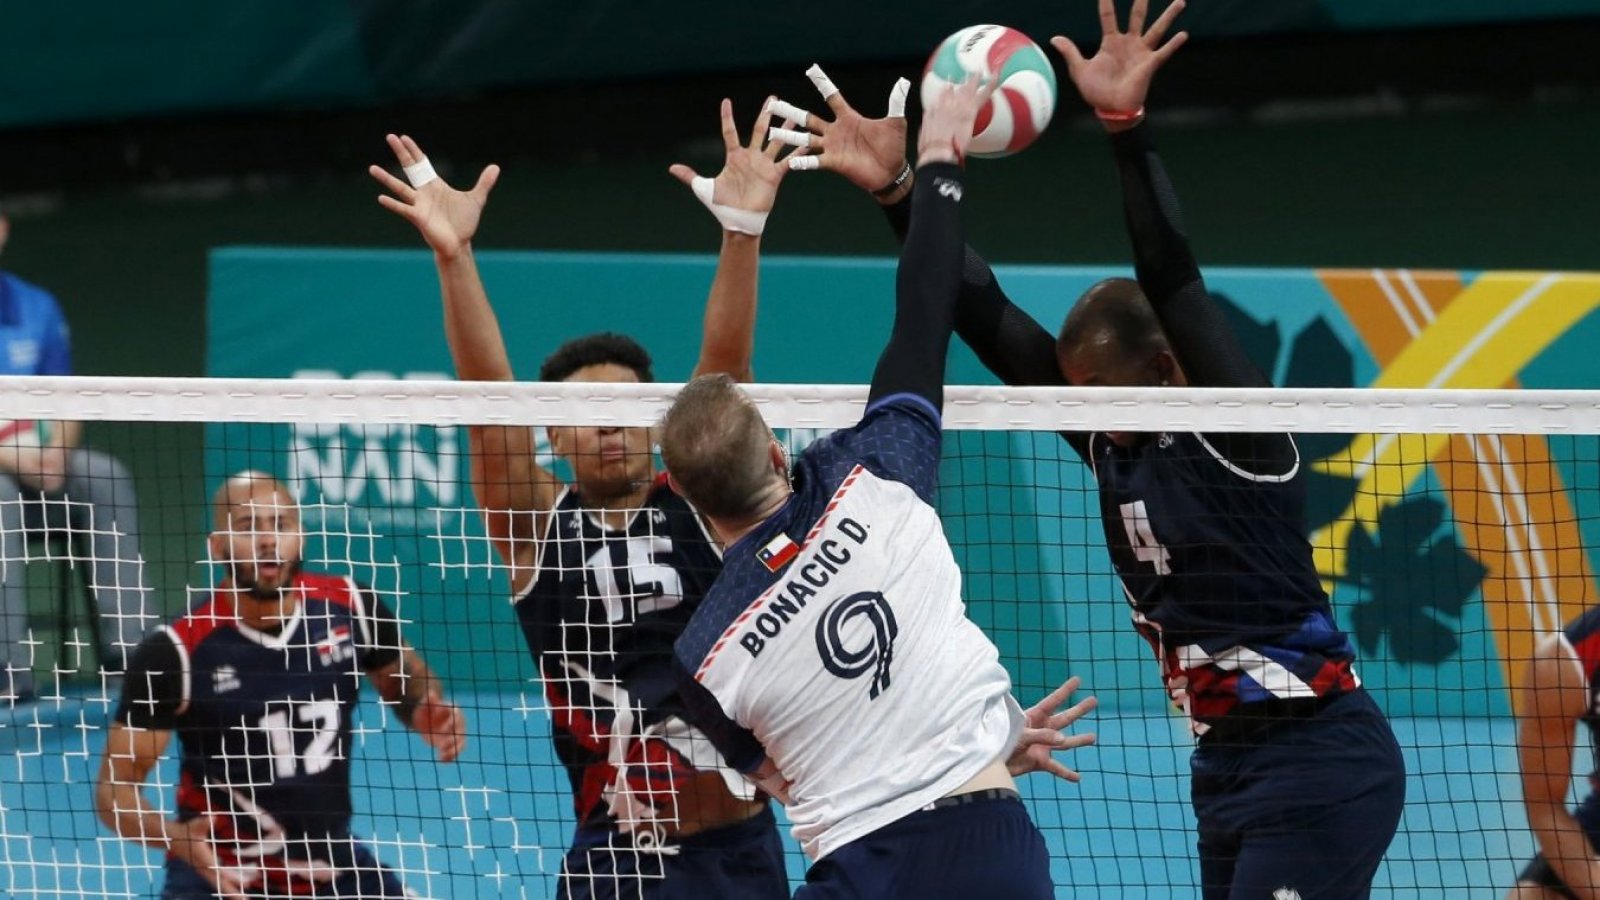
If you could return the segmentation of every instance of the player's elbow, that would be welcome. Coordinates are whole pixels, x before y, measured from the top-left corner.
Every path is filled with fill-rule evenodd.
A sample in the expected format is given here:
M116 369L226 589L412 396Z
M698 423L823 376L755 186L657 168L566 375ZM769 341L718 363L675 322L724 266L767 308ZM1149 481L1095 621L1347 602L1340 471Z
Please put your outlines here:
M114 832L118 831L117 824L115 792L107 778L107 774L103 768L94 786L94 808L96 816L105 827Z

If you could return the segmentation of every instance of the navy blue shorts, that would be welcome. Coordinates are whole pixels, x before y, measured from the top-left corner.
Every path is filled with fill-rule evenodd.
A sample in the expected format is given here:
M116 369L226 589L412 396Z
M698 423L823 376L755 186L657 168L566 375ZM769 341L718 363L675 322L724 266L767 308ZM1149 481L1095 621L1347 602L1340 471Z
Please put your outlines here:
M342 871L334 880L318 887L314 892L295 896L349 900L403 900L411 896L393 872L382 866L368 848L352 839L340 838L331 843L336 855L344 858L328 860ZM212 900L216 895L210 883L188 864L168 856L166 877L161 896L162 900ZM258 891L250 896L273 897L288 896L282 889Z
M914 813L842 846L812 866L794 900L986 900L993 897L1009 900L1049 900L1054 897L1048 849L1021 801L1014 798L981 800Z
M609 831L599 842L580 842L566 856L555 896L563 900L788 900L790 893L782 845L770 807L742 822L684 837L669 849L675 852L654 852L638 849L628 836Z
M1337 900L1368 897L1375 872L1397 829L1404 800L1405 774L1402 753L1385 717L1365 691L1358 690L1331 701L1313 716L1273 724L1240 743L1209 747L1204 740L1192 756L1192 799L1197 818L1202 895L1207 900L1296 896L1305 900Z
M1561 896L1576 899L1576 895L1570 891L1542 854L1536 854L1533 859L1519 874L1518 882L1535 884L1550 889ZM1591 793L1583 800L1573 814L1589 839L1590 847L1600 853L1600 795Z

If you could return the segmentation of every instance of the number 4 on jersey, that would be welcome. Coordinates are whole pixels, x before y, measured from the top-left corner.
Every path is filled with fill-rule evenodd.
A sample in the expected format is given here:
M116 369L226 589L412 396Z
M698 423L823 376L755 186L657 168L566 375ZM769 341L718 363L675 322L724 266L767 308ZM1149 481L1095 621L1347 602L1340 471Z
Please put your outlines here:
M1170 574L1170 553L1155 539L1144 500L1138 500L1133 502L1120 504L1119 509L1130 546L1139 561L1151 563L1154 567L1157 574L1164 575Z

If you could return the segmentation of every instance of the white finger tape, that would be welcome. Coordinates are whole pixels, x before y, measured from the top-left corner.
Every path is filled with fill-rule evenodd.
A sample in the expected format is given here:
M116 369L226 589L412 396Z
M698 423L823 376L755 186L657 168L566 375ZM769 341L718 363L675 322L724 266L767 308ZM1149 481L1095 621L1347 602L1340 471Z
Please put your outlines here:
M423 157L419 162L403 167L403 171L407 179L413 188L420 188L439 177L427 157Z
M788 167L792 170L800 171L820 169L821 163L821 158L817 156L805 155L807 156L791 156L787 161Z
M703 176L696 176L691 183L692 192L714 216L725 230L757 237L762 234L767 216L765 212L753 212L719 204L714 201L714 180Z
M799 124L803 125L809 121L809 112L783 100L779 99L773 101L769 108L773 116L779 120L791 120Z
M896 82L891 91L888 106L887 116L891 118L904 118L905 110L910 87L910 81L902 76Z
M818 64L813 64L805 73L816 87L825 101L840 91Z
M811 146L812 134L802 131L783 128L774 126L769 129L768 139L790 146L803 148Z

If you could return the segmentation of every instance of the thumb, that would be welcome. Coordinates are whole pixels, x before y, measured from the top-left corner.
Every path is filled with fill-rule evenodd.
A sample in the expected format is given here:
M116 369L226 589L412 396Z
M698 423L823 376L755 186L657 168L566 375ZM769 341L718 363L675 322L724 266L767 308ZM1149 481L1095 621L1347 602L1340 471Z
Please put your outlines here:
M470 192L475 197L481 202L486 200L489 194L497 183L501 173L501 168L497 165L491 164L484 169L475 185Z
M1086 61L1076 46L1069 38L1062 36L1056 36L1051 39L1050 43L1063 58L1067 65L1070 74L1075 74Z
M692 187L694 181L698 176L696 172L688 166L683 164L674 164L669 167L669 173L684 184Z

